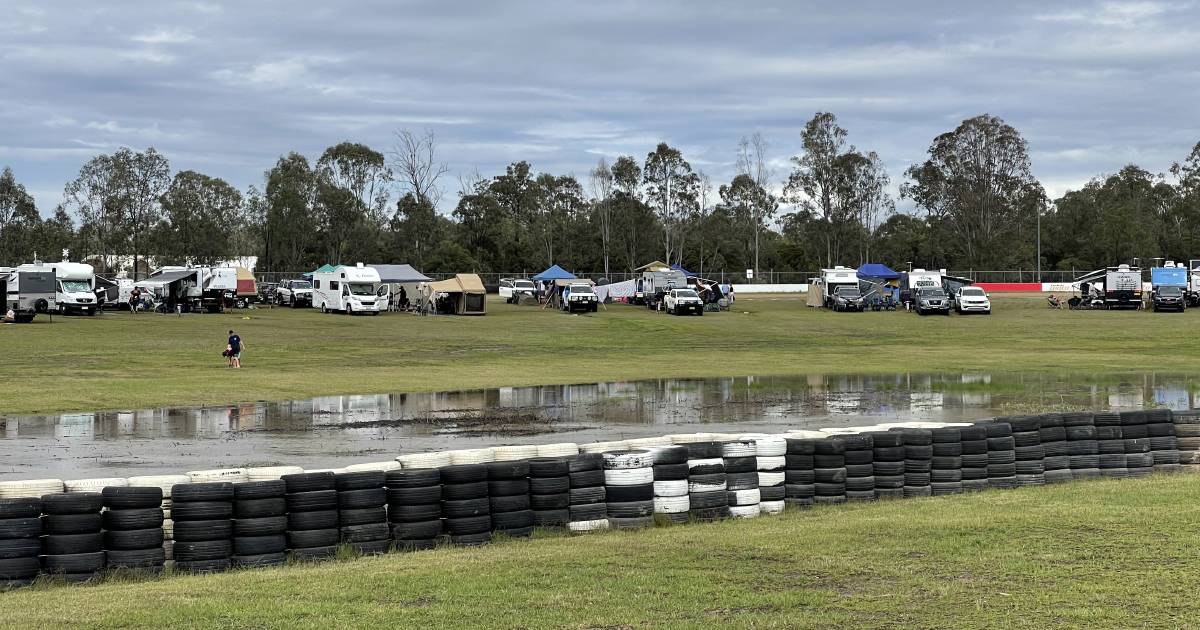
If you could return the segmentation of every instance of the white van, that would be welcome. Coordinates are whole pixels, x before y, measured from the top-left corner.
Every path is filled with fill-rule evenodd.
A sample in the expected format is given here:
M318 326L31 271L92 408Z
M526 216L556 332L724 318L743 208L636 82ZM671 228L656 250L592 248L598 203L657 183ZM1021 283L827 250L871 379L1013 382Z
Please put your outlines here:
M379 273L373 268L365 267L360 263L356 266L339 266L329 272L312 274L313 296L312 305L323 312L368 313L376 316L386 305L386 298L379 297L378 293L381 282Z
M56 278L56 295L55 302L57 312L62 314L75 313L94 315L99 304L95 294L95 279L94 268L89 264L68 262L46 263L35 263L19 265L17 271L54 271Z

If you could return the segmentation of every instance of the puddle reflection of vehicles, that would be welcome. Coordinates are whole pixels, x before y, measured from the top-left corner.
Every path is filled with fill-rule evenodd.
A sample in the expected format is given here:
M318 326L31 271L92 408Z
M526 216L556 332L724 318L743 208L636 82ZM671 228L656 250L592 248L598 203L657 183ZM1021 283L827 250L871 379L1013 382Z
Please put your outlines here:
M570 313L578 311L596 312L599 304L598 298L591 286L584 283L574 283L563 288L562 309Z
M961 288L955 295L955 309L959 314L976 313L991 314L991 309L990 298L982 288L978 287L967 286Z
M534 298L537 294L537 289L533 281L525 279L515 279L508 278L500 280L499 293L500 297L505 298L506 303L515 304L519 304L522 298Z
M702 316L704 312L704 303L697 293L691 289L673 289L668 292L664 298L665 309L668 314L677 315L690 313Z
M950 314L950 303L949 298L943 289L939 286L935 287L922 287L914 289L913 300L915 309L918 315L924 315L930 313L938 313L946 315Z

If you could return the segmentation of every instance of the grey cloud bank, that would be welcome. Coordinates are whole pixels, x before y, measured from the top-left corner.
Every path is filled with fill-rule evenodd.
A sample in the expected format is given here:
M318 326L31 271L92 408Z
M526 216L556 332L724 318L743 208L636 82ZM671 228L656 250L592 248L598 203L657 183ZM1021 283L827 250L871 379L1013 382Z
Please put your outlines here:
M169 2L110 6L79 2L7 3L0 31L0 165L10 165L47 214L62 198L62 188L88 157L120 147L157 147L177 170L189 168L225 178L241 189L256 183L280 155L294 149L314 158L327 146L346 139L386 149L395 128L433 129L452 172L497 173L512 161L528 159L538 171L584 175L599 157L630 153L642 159L658 140L670 142L718 183L731 177L737 138L758 131L768 138L780 181L799 146L799 130L815 111L834 111L858 147L878 151L898 184L908 164L921 160L931 140L970 115L991 112L1017 127L1030 143L1035 171L1053 197L1131 162L1162 173L1200 140L1200 36L1200 9L1195 2L1003 3L734 3L400 2L319 3L304 1L242 3Z

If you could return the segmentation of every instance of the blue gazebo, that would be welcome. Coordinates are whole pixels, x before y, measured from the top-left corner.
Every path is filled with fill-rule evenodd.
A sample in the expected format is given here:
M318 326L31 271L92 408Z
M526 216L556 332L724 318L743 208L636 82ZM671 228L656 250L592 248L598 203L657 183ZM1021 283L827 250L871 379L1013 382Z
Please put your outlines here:
M531 278L535 281L551 282L557 280L572 280L578 278L574 275L555 264Z

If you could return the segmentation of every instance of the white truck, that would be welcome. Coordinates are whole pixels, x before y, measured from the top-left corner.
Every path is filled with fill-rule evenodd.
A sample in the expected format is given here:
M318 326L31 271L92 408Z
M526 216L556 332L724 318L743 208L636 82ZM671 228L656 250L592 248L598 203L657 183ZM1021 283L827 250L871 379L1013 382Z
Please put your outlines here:
M500 297L504 298L507 303L514 304L519 304L523 297L536 297L537 293L536 285L531 280L523 279L504 278L500 280L498 293Z
M379 272L358 262L356 266L338 266L331 271L313 274L313 307L320 309L322 313L335 312L343 312L347 314L365 313L376 315L386 306L385 301L377 295L381 282Z
M680 289L673 289L668 292L664 298L665 309L668 314L677 315L692 313L699 316L703 316L704 312L704 305L703 301L695 290L688 288L682 288Z
M18 266L17 271L53 271L56 277L56 311L61 314L78 313L91 316L96 313L99 302L95 293L95 279L94 268L89 264L66 262L46 263L36 262Z
M2 267L0 271L0 295L4 295L5 317L10 310L16 322L25 323L31 322L38 313L49 313L56 308L57 278L55 272L46 267L38 270L30 269L21 270L14 268Z
M282 306L289 306L294 308L305 307L311 307L313 303L313 286L311 281L300 279L282 281L275 289L275 302Z
M572 313L577 311L588 312L596 312L599 304L598 297L590 284L583 282L573 282L562 289L562 310Z

